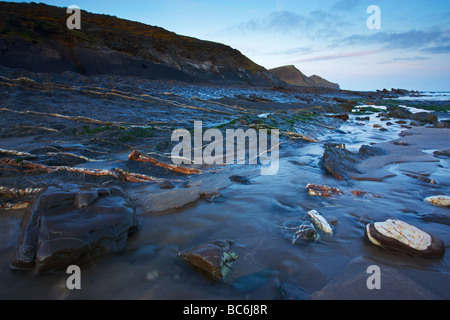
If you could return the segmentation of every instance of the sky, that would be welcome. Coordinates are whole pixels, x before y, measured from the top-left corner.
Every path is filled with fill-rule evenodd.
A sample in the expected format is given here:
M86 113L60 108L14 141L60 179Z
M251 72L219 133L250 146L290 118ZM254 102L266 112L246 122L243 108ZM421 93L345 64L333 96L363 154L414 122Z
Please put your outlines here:
M286 65L294 65L308 76L317 74L330 81L339 83L342 89L369 91L396 88L424 91L450 91L450 0L234 0L95 0L42 0L41 2L62 7L77 5L84 10L95 13L107 14L160 27L179 34L222 43L237 49L256 63L268 69ZM380 29L369 29L366 22L374 13L367 10L372 4L380 8Z

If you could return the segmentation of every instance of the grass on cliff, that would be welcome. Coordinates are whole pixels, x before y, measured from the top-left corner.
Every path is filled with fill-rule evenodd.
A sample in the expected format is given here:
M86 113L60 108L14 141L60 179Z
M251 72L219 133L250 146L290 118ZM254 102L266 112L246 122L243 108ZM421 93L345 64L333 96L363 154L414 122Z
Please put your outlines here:
M114 16L89 13L81 10L81 30L68 30L66 24L68 16L65 8L56 7L43 4L29 3L18 3L0 2L1 7L0 16L0 31L4 38L11 38L18 37L28 41L42 42L42 43L58 41L67 44L74 45L80 43L94 47L106 47L120 52L142 57L151 61L160 62L158 57L152 54L155 50L162 54L169 54L195 60L217 62L221 57L223 61L228 61L253 73L266 70L264 68L256 64L236 50L222 44L193 38L176 34L159 27L146 25L142 23L120 19Z

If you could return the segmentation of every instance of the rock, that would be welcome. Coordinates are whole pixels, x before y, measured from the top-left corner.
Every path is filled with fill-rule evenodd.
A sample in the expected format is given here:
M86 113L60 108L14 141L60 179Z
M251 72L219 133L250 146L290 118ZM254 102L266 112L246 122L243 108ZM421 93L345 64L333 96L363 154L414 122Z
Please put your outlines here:
M444 120L442 121L437 124L435 124L435 127L438 128L450 128L450 120Z
M309 184L306 187L308 194L312 196L329 197L336 195L338 195L345 194L342 191L336 188L331 187L323 185Z
M23 202L5 201L0 201L0 208L6 210L20 210L28 208L28 206L31 204L28 202Z
M309 219L310 219L317 229L321 230L322 232L328 236L332 236L333 234L333 230L331 226L330 226L325 218L319 214L319 212L315 210L312 210L308 212L307 211L307 215Z
M296 243L298 239L309 241L316 241L320 240L320 236L314 226L310 221L306 221L302 220L302 221L291 222L280 226L280 228L287 231L285 234L287 238L291 241L292 245Z
M438 120L437 116L431 113L427 112L418 112L420 113L416 113L411 116L410 119L418 121L424 123L434 123L438 121Z
M450 207L450 198L449 196L441 195L437 195L439 196L434 196L425 198L424 201L435 206L442 207Z
M195 203L203 199L207 201L209 199L219 203L220 197L213 199L219 192L233 184L229 178L229 174L218 174L212 174L198 175L183 183L182 188L168 189L153 188L143 185L130 191L132 197L135 205L143 209L143 213L148 214L157 214L166 213L171 211L180 209L184 207Z
M183 188L179 189L160 189L159 192L152 192L144 191L138 194L133 194L133 199L137 206L144 208L145 214L159 214L182 208L195 203L204 197L217 191L216 189L198 188Z
M361 168L364 163L362 161L372 157L384 156L390 154L382 148L365 145L362 146L357 154L348 151L343 144L325 144L326 149L322 158L319 164L328 172L338 179L343 180L349 180L353 177L365 174Z
M337 217L332 215L331 216L327 216L326 221L327 219L327 221L331 226L335 226L337 225L339 221Z
M204 200L210 203L220 203L225 202L226 199L222 193L218 192L214 192L214 193L207 195L204 198Z
M391 91L391 92L396 94L405 96L409 95L409 91L408 91L404 89L396 89L392 88Z
M334 148L342 149L346 149L346 148L345 144L341 143L325 143L324 146L325 149Z
M108 176L123 182L129 182L133 183L154 181L158 179L154 177L135 173L130 173L118 168L109 170L105 169L97 169L83 168L64 166L49 166L28 161L27 160L19 161L9 158L4 158L0 160L0 167L8 168L9 167L22 170L21 172L38 174L45 173L60 172L75 173L97 177Z
M415 269L411 272L405 269L381 264L379 261L375 261L367 258L359 257L352 261L336 276L329 281L322 289L311 294L310 300L382 300L386 301L393 300L430 300L443 299L447 300L449 298L448 289L449 283L448 276L438 272L428 273ZM369 266L376 265L380 267L381 277L381 289L377 290L369 290L367 286L368 278L371 276L367 272ZM443 286L444 290L439 288Z
M398 141L394 142L394 145L401 146L409 146L409 144L407 142L403 141Z
M283 300L309 300L309 294L299 287L293 284L285 282L281 282L279 287L279 291L280 299Z
M230 284L232 288L240 292L244 293L261 289L268 283L271 278L278 275L277 271L269 269L255 273L243 276L235 280Z
M388 153L387 151L381 148L377 147L370 146L366 145L362 145L359 151L359 155L362 159L366 159L370 157L377 156L387 155Z
M32 159L36 156L27 152L23 152L15 150L12 150L0 148L0 156L12 156L19 157L23 159Z
M28 196L32 196L37 194L44 190L42 189L44 188L27 188L21 189L13 188L2 186L0 184L0 197L6 198L9 199L22 199L27 197Z
M249 179L247 177L235 175L233 175L229 177L230 181L245 185L251 185L251 183Z
M175 185L171 182L167 180L164 181L159 184L159 187L162 189L174 189L175 187Z
M450 157L450 149L446 149L448 150L444 150L440 151L440 150L434 152L433 154L437 156L441 156Z
M368 224L365 229L365 234L371 243L389 250L399 251L413 255L434 258L439 258L444 256L445 252L445 247L444 242L440 239L400 220L392 219L388 219L387 221Z
M143 163L161 168L178 173L189 175L202 174L202 171L198 169L189 168L175 165L171 164L164 163L141 152L134 150L129 154L129 160L132 161Z
M320 164L324 167L326 171L333 175L336 178L342 180L349 180L350 178L349 173L353 172L356 173L363 173L357 169L356 166L360 159L354 154L346 149L344 145L334 145L326 144L325 146L326 148Z
M55 153L55 154L44 156L39 159L39 162L46 165L51 166L72 166L88 162L88 160L86 157L74 155L75 154L65 153Z
M406 176L410 177L423 182L432 184L436 184L438 183L434 180L424 176L420 175L413 174L407 173L401 173L404 174Z
M431 213L433 214L425 214L420 217L422 221L436 223L445 225L450 226L450 216L445 214Z
M19 239L16 254L11 266L16 269L34 269L39 273L62 269L73 264L79 264L103 254L122 251L126 245L128 235L136 231L138 225L135 209L128 195L119 187L107 188L81 187L70 185L57 187L52 186L37 196L22 218Z
M384 197L376 194L375 194L360 190L351 190L350 193L351 194L358 197L369 198L382 198Z
M193 268L198 270L212 280L225 283L229 281L235 264L238 257L236 253L231 251L232 242L228 240L220 240L205 244L181 251L179 255L190 264Z
M336 115L332 115L331 117L333 118L340 119L344 121L348 121L349 119L349 115L347 114L340 114Z
M389 114L389 116L392 117L400 119L410 119L413 114L413 113L403 108L399 107L390 107L388 108Z

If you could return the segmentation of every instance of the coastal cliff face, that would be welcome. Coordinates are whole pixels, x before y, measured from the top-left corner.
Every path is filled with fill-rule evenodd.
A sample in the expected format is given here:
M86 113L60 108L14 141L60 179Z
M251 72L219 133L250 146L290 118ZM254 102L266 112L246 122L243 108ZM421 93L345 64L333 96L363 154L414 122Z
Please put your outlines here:
M336 89L340 89L339 84L330 82L330 81L324 79L319 76L315 75L308 77L305 75L293 65L289 65L291 66L286 66L270 69L269 72L276 76L287 83L291 85L297 86L314 87L320 87Z
M143 77L149 79L162 79L201 82L201 81L266 85L279 85L284 83L261 66L257 65L237 50L225 45L175 34L164 29L107 15L94 14L81 11L81 30L69 30L65 24L69 16L63 8L33 3L29 4L0 2L1 9L0 16L0 64L7 67L24 69L35 72L49 72L60 73L66 71L77 72L84 75L95 75L108 74Z

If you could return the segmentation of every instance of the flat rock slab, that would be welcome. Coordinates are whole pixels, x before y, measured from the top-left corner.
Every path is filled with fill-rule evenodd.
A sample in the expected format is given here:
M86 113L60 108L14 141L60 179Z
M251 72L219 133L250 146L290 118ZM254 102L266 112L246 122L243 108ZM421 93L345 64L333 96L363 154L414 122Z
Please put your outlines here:
M198 201L203 197L217 192L217 189L201 188L181 188L179 189L169 189L171 190L162 189L158 190L154 189L137 193L133 192L133 198L138 207L142 208L144 214L159 214L182 208Z
M388 142L376 144L372 146L362 146L358 153L353 153L347 150L344 145L332 144L326 144L322 163L327 171L337 178L347 180L358 180L379 181L397 175L388 169L388 165L395 164L402 164L402 171L409 173L416 173L417 163L427 163L431 164L425 169L426 174L430 174L437 169L436 164L440 163L440 159L430 153L423 152L426 150L440 150L448 145L448 141L450 141L450 130L446 129L426 128L414 128L407 131L402 138Z
M442 148L448 147L448 143L450 140L450 129L442 128L415 127L406 131L407 135L398 139L393 141L403 141L407 142L411 146L420 147L420 148L429 150L434 149L442 150Z
M204 174L191 179L178 188L166 189L161 189L160 187L148 186L139 186L130 190L134 203L142 210L144 214L159 214L182 208L188 205L195 203L201 199L208 196L219 193L219 191L228 187L235 183L229 179L230 174L226 173L218 174ZM249 177L254 177L257 173L251 172L245 175Z
M411 272L397 268L386 266L365 258L357 258L348 264L346 268L338 275L329 282L325 287L311 295L310 300L425 300L448 299L448 293L439 292L439 295L435 293L435 288L448 288L450 284L450 278L444 274L437 273L431 277L424 278L422 272L415 270ZM381 289L376 289L370 290L367 285L367 281L372 274L366 272L370 265L378 265L380 268L380 281Z
M42 273L65 268L70 265L82 263L100 255L124 250L128 236L137 229L137 220L136 211L128 195L121 189L116 187L108 188L80 187L72 185L66 185L58 187L52 186L47 189L37 196L22 218L19 239L16 254L11 267L17 269L35 269L38 273Z
M394 141L373 145L376 147L384 149L389 154L371 157L364 160L356 165L357 170L364 172L360 174L352 172L349 174L352 179L359 180L382 180L395 175L385 167L390 164L422 162L439 163L439 159L432 155L424 152L421 150L427 150L440 149L446 146L450 140L450 130L446 129L424 128L414 128L407 131L408 135ZM409 146L397 145L394 144L399 141L405 141ZM411 167L411 172L415 169Z

